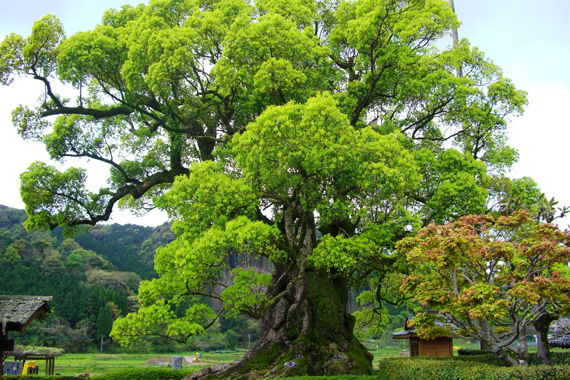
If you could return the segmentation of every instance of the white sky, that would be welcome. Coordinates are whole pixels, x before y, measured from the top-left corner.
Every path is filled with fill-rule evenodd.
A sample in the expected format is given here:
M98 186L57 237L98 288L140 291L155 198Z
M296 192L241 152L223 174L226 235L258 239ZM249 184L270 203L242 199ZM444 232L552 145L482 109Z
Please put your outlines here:
M504 70L505 76L511 78L517 87L527 91L530 103L523 116L511 122L509 128L510 144L519 150L520 159L511 173L512 177L528 176L533 178L549 198L554 197L563 205L570 205L570 178L564 168L570 133L570 119L566 113L570 107L570 0L455 0L456 12L463 23L459 31L459 37L468 39ZM0 192L0 204L24 209L19 193L19 175L33 162L37 160L46 162L50 159L42 146L21 141L11 122L11 110L20 104L34 106L36 97L41 93L41 85L32 81L20 81L9 87L0 86L0 155L2 186ZM54 14L62 21L68 36L77 31L91 29L99 22L104 11L110 8L117 8L126 3L137 4L139 1L119 0L0 0L0 39L12 32L27 36L33 23L48 13ZM113 223L134 223L152 226L162 224L167 218L158 212L139 219L126 212L115 212ZM104 179L107 171L98 166L90 166L87 173L92 176L98 173ZM570 223L569 217L560 222L563 228Z

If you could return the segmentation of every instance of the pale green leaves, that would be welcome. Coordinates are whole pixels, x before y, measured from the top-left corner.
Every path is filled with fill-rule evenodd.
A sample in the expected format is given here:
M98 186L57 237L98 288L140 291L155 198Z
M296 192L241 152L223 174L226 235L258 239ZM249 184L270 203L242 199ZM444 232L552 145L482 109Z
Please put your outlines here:
M266 293L271 284L272 278L271 274L259 273L254 269L248 269L236 268L230 272L234 276L234 284L222 292L222 297L228 310L228 316L235 317L244 314L256 319L261 318L264 314L269 303L269 299Z
M233 142L233 151L246 179L258 184L258 191L266 195L262 196L276 201L288 198L293 192L297 193L304 207L317 209L323 224L341 215L346 216L351 205L349 199L362 199L363 205L402 193L403 189L419 179L411 156L400 143L401 138L397 134L381 135L368 128L357 130L351 126L346 116L341 113L331 95L324 93L308 100L306 104L290 103L284 106L268 108L248 129L244 134L235 136Z
M481 162L474 159L469 154L463 154L454 149L449 149L437 154L427 149L423 149L414 152L416 161L424 174L418 193L418 198L425 199L422 211L424 223L435 221L439 223L454 219L462 215L485 212L488 193L485 188L487 178L485 165Z
M326 49L320 45L318 39L308 31L299 30L292 18L285 18L282 14L269 13L260 17L258 21L244 25L235 23L226 40L225 57L219 61L214 70L218 82L226 94L235 91L246 98L257 114L263 110L258 107L270 104L284 104L292 100L302 102L320 90L324 90L331 75ZM248 93L243 90L254 91L254 98Z
M84 32L80 32L74 35L62 44L58 58L58 73L61 79L71 83L76 87L89 84L92 79L96 79L99 83L112 83L115 85L119 85L117 73L126 58L124 39L121 30L109 26L101 25L92 31Z
M191 166L189 177L178 177L173 186L171 191L157 200L157 205L166 210L175 221L173 225L174 231L179 234L187 232L192 236L196 236L214 225L224 228L224 223L230 219L242 215L253 219L258 201L250 183L242 179L234 178L224 173L221 165L209 161Z
M23 139L33 141L42 141L42 137L44 132L49 125L49 122L42 117L39 109L33 110L27 107L21 105L12 110L12 122L18 128L18 133Z
M306 105L290 103L281 107L270 107L253 123L249 125L245 134L234 136L233 147L238 165L243 168L245 178L261 184L261 191L287 196L290 190L300 185L303 177L315 178L305 185L309 188L323 182L335 173L345 170L340 167L346 162L351 162L350 158L354 153L346 148L351 141L356 141L356 134L349 125L346 116L341 114L336 107L334 101L330 95L325 94L309 100ZM321 189L314 188L314 197Z
M31 35L25 39L18 35L12 34L5 39L0 46L0 84L10 84L15 76L26 74L32 74L41 76L45 78L49 77L55 73L57 62L57 57L59 44L64 38L64 33L62 24L54 15L47 15L40 20L34 23Z
M254 77L254 90L260 94L270 94L278 97L282 97L282 100L293 98L298 88L304 84L306 77L302 72L294 68L290 60L278 59L271 57L267 61L263 62Z
M311 17L314 13L315 9L315 2L305 0L299 1L277 0L259 0L255 2L257 8L261 15L272 13L278 14L290 20L302 30L303 28L311 25Z
M5 85L10 85L13 81L15 76L21 75L24 69L23 66L24 65L22 51L25 45L25 40L19 35L12 33L0 44L0 84Z
M28 219L25 224L27 229L51 229L58 225L66 225L68 220L84 219L89 217L91 212L101 212L106 195L104 189L98 194L89 193L85 186L86 175L84 169L70 168L64 172L60 172L52 166L36 162L26 172L21 175L21 193L22 199L26 205L26 211L28 215Z
M321 239L319 244L315 249L310 259L317 268L329 270L334 269L342 272L349 273L357 271L358 269L363 270L367 265L369 260L377 256L380 250L376 242L370 239L365 236L359 235L347 238L342 235L334 237L327 235Z
M190 336L204 332L204 326L207 322L216 316L209 307L201 304L195 304L188 308L183 316L179 317L166 302L163 300L149 306L141 308L138 313L130 313L125 318L120 318L114 322L111 334L113 340L125 346L133 346L142 344L144 336L162 336L182 343L186 343Z

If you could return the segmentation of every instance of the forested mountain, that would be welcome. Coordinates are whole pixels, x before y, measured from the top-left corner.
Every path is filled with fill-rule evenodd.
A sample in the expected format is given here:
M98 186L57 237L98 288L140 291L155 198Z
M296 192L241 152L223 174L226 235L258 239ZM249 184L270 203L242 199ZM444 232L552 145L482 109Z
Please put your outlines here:
M51 231L40 231L27 232L22 224L27 217L24 211L0 205L0 294L11 295L15 294L53 296L53 300L50 304L53 310L48 322L31 328L27 335L83 337L98 335L108 335L113 319L136 308L136 296L140 280L154 278L154 253L157 248L173 240L174 236L167 224L154 228L131 225L106 225L96 226L86 233L70 237L64 236L62 227ZM81 349L75 341L68 349Z
M164 245L175 238L167 224L154 228L128 224L124 225L115 224L95 226L85 233L70 237L64 236L62 227L52 231L38 230L27 232L23 225L27 217L24 211L0 205L0 253L4 254L10 246L16 248L22 259L22 263L29 266L46 260L54 251L58 251L62 256L59 260L70 260L70 255L77 249L92 251L95 255L77 252L71 258L72 262L78 254L91 256L91 265L103 269L127 272L134 272L144 279L152 278L155 274L153 267L153 259L156 248ZM53 257L47 263L55 264ZM99 264L94 263L99 260Z

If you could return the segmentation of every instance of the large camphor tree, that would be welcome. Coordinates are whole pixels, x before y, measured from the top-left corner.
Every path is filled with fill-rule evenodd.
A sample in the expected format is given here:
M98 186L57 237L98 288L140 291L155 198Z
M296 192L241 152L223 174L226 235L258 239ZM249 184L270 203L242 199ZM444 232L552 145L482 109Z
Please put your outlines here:
M155 0L146 5L109 10L95 29L65 38L62 25L53 15L36 22L29 37L9 35L0 46L0 82L8 85L15 76L26 75L46 84L37 108L20 107L14 111L14 122L23 138L44 142L54 161L77 157L109 164L108 186L94 193L85 187L86 171L74 167L63 172L44 163L35 163L21 176L29 228L78 227L108 220L114 207L121 206L139 211L158 206L168 211L178 239L155 254L158 279L140 284L140 310L114 324L113 338L127 344L147 334L165 336L184 342L211 325L222 312L259 318L262 337L258 346L225 374L243 372L274 375L352 373L370 373L371 357L354 336L355 318L346 312L347 291L354 286L372 286L376 302L395 292L385 288L391 273L406 267L394 248L395 242L432 221L441 223L466 214L485 212L489 198L501 192L490 187L516 158L516 152L505 144L506 119L521 112L527 98L483 54L464 40L444 50L445 38L458 23L446 0L358 0L354 1L266 0L251 2L240 0ZM259 273L252 268L233 269L231 276L221 276L230 255L256 255L271 263L272 273ZM54 91L57 80L76 89L76 99L65 99Z

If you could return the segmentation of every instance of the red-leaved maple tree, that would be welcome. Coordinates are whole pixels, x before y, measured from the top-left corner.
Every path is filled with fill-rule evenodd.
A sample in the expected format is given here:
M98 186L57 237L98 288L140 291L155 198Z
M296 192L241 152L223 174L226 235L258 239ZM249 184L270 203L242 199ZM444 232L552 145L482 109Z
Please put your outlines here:
M414 297L423 307L444 313L451 319L452 325L433 325L433 319L422 313L418 314L415 319L418 335L429 338L436 334L458 334L475 338L487 345L493 353L511 365L517 365L528 356L525 343L516 348L513 344L517 338L525 336L527 328L545 315L561 312L570 307L570 279L562 275L559 269L567 266L570 259L570 233L548 223L537 224L532 214L525 211L517 211L510 216L470 215L444 225L431 224L421 229L415 237L406 238L398 243L397 248L406 254L411 273L405 277L400 290L413 293Z

